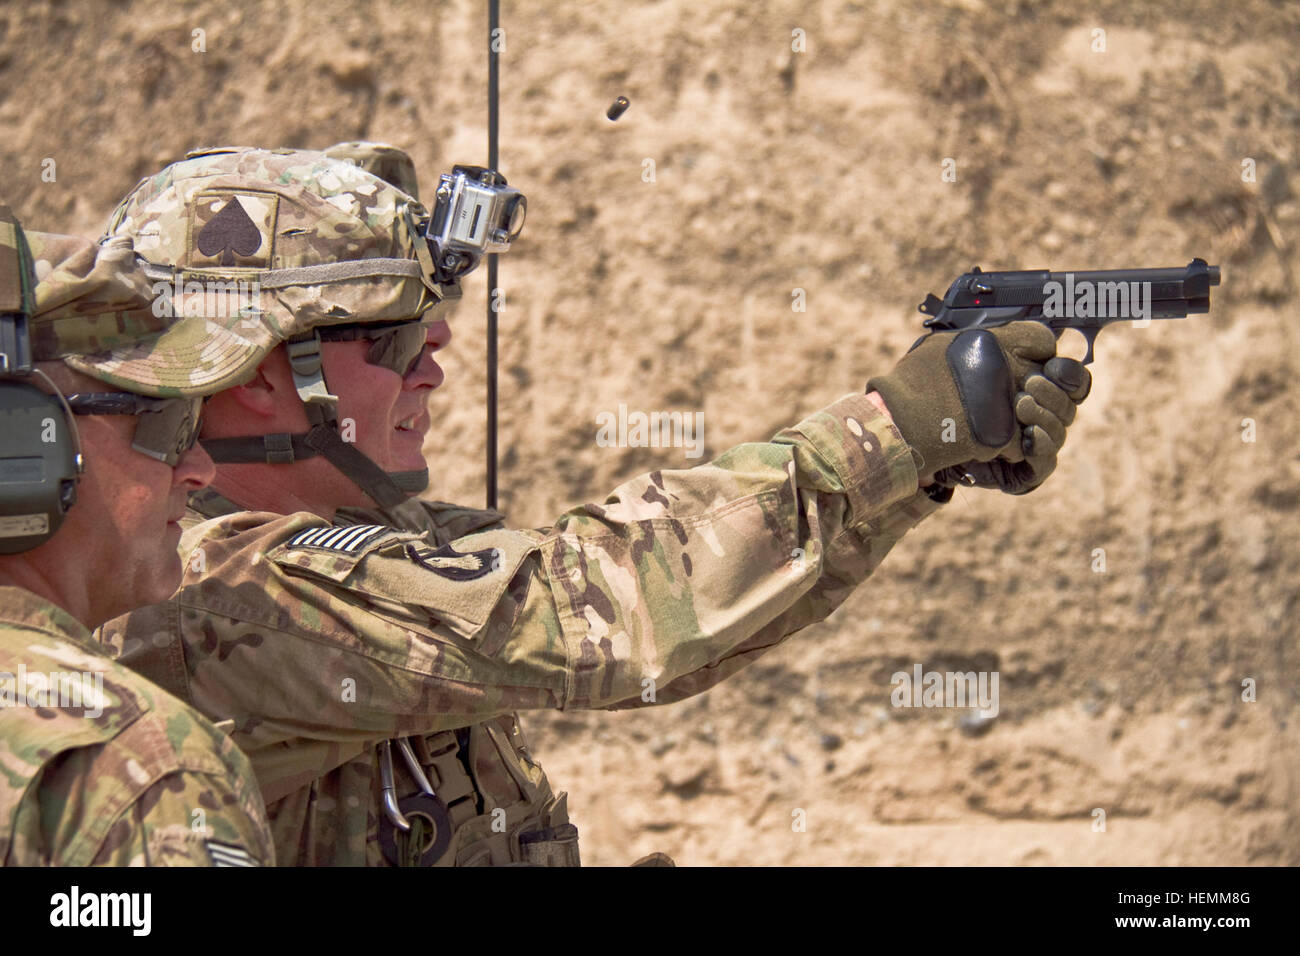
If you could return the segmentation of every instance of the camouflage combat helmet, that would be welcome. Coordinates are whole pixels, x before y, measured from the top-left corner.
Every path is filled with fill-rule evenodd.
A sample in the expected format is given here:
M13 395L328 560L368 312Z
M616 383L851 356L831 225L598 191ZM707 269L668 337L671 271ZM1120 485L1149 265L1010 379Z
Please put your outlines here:
M287 347L298 393L305 406L311 431L298 435L276 434L214 440L203 443L215 461L286 464L321 454L383 507L391 507L427 486L427 471L386 473L340 436L336 400L325 384L319 356L323 328L364 324L413 325L447 293L434 279L429 250L416 224L428 215L413 197L351 161L354 157L401 167L393 153L406 159L414 183L413 167L399 150L384 156L351 143L347 160L316 151L233 147L199 150L138 184L111 216L108 234L131 236L140 255L161 269L175 270L177 290L232 299L240 312L261 317Z

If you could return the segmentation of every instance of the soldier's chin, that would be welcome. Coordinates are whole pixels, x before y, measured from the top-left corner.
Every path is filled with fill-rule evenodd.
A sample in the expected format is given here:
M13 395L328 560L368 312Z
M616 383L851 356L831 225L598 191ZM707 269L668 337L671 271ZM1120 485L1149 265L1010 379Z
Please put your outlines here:
M383 467L386 472L409 472L427 468L427 462L423 453L423 436L419 436L417 440L406 443L408 447L404 448L398 446L390 449L390 454Z

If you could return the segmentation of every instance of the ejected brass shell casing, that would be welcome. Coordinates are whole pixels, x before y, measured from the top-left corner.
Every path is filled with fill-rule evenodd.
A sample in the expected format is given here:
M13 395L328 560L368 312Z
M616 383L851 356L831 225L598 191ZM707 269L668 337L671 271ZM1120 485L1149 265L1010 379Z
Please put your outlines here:
M631 102L625 96L619 96L607 110L607 117L611 120L616 120L626 111Z

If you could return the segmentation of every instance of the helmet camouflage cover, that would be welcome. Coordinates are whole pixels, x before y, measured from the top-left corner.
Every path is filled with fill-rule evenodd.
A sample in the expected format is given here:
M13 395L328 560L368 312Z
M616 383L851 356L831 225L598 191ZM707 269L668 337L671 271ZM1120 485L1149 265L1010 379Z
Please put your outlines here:
M223 148L196 152L140 183L117 208L109 223L109 234L132 236L137 252L149 262L176 268L187 286L192 282L216 286L243 283L236 289L222 289L222 294L235 296L244 310L255 309L267 314L283 340L323 325L419 319L439 298L419 266L417 245L424 241L408 227L407 210L418 220L425 215L414 198L349 161L310 150Z

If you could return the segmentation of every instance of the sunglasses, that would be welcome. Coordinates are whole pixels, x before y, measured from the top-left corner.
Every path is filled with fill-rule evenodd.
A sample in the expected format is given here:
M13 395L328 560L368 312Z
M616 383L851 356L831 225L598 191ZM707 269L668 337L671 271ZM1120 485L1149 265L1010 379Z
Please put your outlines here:
M67 403L74 413L80 415L137 415L132 445L133 449L172 467L196 443L202 422L203 398L153 398L126 392L111 393L79 393L66 396Z
M385 367L405 378L414 371L424 351L427 339L428 326L418 321L408 321L400 323L338 325L320 328L318 332L322 341L347 341L366 340L372 343L365 360L370 364Z

